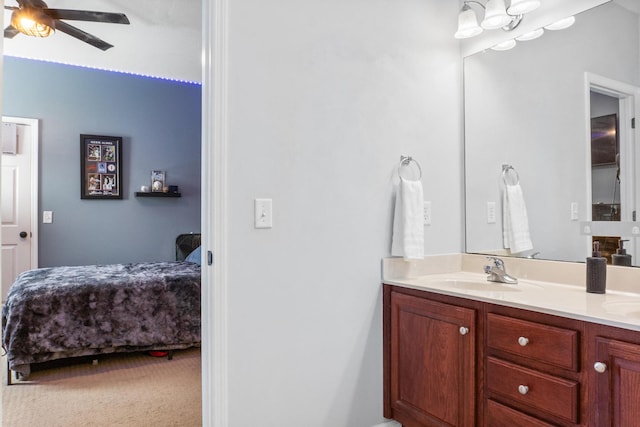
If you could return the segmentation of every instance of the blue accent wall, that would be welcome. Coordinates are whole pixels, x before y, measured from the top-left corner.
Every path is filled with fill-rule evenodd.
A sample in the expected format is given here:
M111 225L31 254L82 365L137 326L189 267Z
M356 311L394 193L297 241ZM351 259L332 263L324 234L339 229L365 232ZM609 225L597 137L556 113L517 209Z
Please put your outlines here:
M39 266L98 264L174 260L174 239L181 233L200 232L201 85L192 84L10 57L4 57L4 115L40 119L40 135ZM80 133L123 137L123 200L80 200ZM150 185L151 170L165 170L167 184L179 186L182 198L137 198L134 194L143 185ZM53 210L53 224L42 224L42 210Z

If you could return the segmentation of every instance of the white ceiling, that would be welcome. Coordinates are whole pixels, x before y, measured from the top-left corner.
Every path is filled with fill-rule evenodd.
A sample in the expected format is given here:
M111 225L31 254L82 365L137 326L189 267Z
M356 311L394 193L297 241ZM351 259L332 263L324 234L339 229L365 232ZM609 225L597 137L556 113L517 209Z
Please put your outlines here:
M96 11L126 13L131 24L127 25L73 21L65 21L114 45L110 50L103 51L61 32L56 33L48 38L35 38L20 34L12 39L4 39L4 55L44 60L63 63L185 81L201 82L201 0L45 0L50 8L90 10ZM4 20L6 26L10 19L11 11L5 11ZM5 0L6 6L17 6L14 0Z

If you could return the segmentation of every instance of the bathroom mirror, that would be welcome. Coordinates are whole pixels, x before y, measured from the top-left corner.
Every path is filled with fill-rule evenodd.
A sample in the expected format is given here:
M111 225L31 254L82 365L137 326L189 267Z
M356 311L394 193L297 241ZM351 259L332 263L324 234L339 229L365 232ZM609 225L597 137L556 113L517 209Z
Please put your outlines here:
M619 221L611 230L599 223L587 229L584 222L591 221L594 207L592 191L601 191L592 181L590 130L592 94L612 96L623 109L619 114L621 132L634 136L630 121L639 96L624 99L617 91L610 92L608 87L640 88L640 5L626 1L606 3L578 14L574 26L561 31L547 31L538 39L520 42L510 51L486 51L464 58L466 252L583 262L590 253L592 235L595 231L630 239L626 246L633 255L633 264L638 266L636 240L631 233L638 196L634 178L640 171L635 151L621 142L620 163L621 176L618 199L623 196ZM512 165L517 174L526 205L529 228L533 249L514 254L504 248L502 224L503 165ZM603 185L614 199L614 183Z

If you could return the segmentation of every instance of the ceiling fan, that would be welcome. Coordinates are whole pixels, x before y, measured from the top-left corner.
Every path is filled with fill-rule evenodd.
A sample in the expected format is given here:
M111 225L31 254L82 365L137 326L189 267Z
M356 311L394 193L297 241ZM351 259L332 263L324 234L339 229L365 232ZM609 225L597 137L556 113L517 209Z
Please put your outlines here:
M4 29L4 38L12 38L20 33L32 36L43 37L49 36L52 31L58 30L89 44L104 51L114 46L97 37L67 23L61 20L70 20L125 24L130 24L126 14L80 10L58 9L49 8L43 0L16 0L18 7L10 6L5 6L5 9L12 10L10 25Z

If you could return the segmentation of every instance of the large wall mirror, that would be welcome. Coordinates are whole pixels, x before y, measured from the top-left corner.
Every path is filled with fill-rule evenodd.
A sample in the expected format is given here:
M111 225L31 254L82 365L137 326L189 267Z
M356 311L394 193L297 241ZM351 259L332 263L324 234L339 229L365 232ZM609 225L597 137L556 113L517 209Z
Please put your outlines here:
M615 252L619 240L627 240L625 248L632 257L632 264L640 267L640 223L634 222L639 198L640 160L633 141L640 143L631 122L636 113L640 113L640 5L637 1L615 0L577 14L574 26L561 31L547 31L538 39L522 42L510 51L486 51L464 58L466 252L581 262L588 256L594 240L600 240L607 256ZM518 182L525 205L532 247L518 252L506 249L503 234L503 197L505 193L504 165L512 166L505 177L509 184Z

